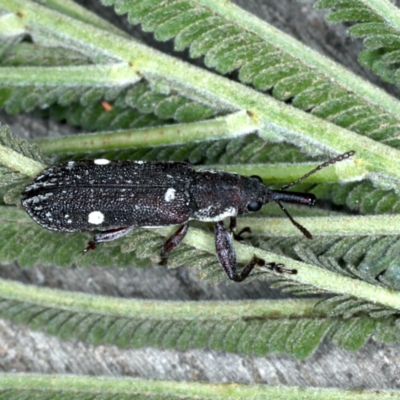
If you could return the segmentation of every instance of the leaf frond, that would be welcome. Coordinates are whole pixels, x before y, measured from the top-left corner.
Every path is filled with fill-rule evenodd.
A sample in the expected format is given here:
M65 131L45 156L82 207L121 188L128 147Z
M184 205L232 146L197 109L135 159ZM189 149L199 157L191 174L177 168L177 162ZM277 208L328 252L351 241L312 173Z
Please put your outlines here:
M166 121L191 122L189 121L206 119L224 112L220 110L215 110L208 105L189 99L174 92L165 94L154 91L150 84L144 80L133 85L96 86L58 86L50 87L46 85L7 85L0 88L0 104L10 115L42 109L41 113L52 117L57 120L66 120L73 125L82 126L88 130L124 129L160 125ZM102 105L103 100L110 105L110 110Z
M371 182L366 180L366 181L346 183L344 184L322 184L313 187L311 191L320 199L331 200L335 204L348 207L350 210L358 212L365 215L376 214L398 213L400 209L400 199L398 193L393 190L388 190L376 187Z
M201 348L262 356L269 352L293 354L301 359L310 355L327 336L340 346L352 350L359 349L377 330L382 340L392 341L398 329L397 312L366 300L351 297L341 294L321 302L319 308L328 314L264 320L259 318L228 318L222 321L209 316L204 320L150 317L132 318L114 313L68 309L25 299L3 299L0 311L7 318L67 339L85 340L94 344L105 343L127 348L149 346L180 349ZM205 64L223 74L237 72L240 81L322 118L393 147L400 146L398 116L383 105L372 102L290 53L286 49L221 15L213 9L188 0L151 0L147 1L103 0L104 4L114 4L118 13L127 14L130 23L140 23L145 31L154 32L158 41L173 39L177 50L189 49L191 57L204 57ZM61 84L41 82L33 84L26 73L22 82L9 84L6 77L0 91L0 104L8 113L20 113L39 109L56 119L91 130L124 129L203 120L237 111L234 98L240 94L227 95L228 89L220 98L208 87L210 94L201 96L197 86L165 73L158 58L162 78L151 76L151 50L145 53L142 72L134 70L134 63L120 55L130 49L128 42L119 43L121 53L97 58L89 51L81 56L78 46L65 53L65 70L57 76ZM84 234L68 235L49 232L34 223L22 212L1 206L0 260L30 267L35 265L86 266L92 265L143 266L155 261L164 241L159 234L139 229L120 241L103 245L86 256L79 255L91 236ZM400 242L397 236L355 236L349 237L316 237L312 243L298 237L272 238L259 247L273 251L271 257L283 255L302 261L310 269L322 270L331 277L335 274L355 285L364 284L365 296L375 289L395 288L400 280L397 262ZM161 159L186 160L196 164L274 162L311 160L298 149L285 143L268 143L256 135L251 134L233 139L205 141L178 146L163 146L116 153L101 153L110 158ZM397 212L400 206L397 193L363 181L344 185L303 183L298 187L309 189L322 198L333 198L334 203L364 213ZM367 22L355 34L366 36L369 61L375 57L374 66L389 75L395 73L399 56L396 33L368 11L358 13L359 20ZM55 73L63 55L58 47L40 48L39 31L32 29L33 44L14 42L3 47L4 76L13 69L6 66L46 66L49 76ZM171 256L169 264L173 267L187 263L197 268L200 276L218 282L227 279L212 250L207 251L183 244ZM318 287L274 275L260 268L250 277L275 280L274 286L299 295L318 295L327 293ZM16 172L0 167L0 176L7 190L4 198L17 200L23 185ZM339 10L333 18L347 20L357 17L356 2L334 1ZM40 155L24 144L6 140L5 146L27 157L44 162ZM357 161L368 163L385 145L362 154ZM96 70L106 82L94 83L87 72ZM100 36L98 47L87 41L101 55L106 40ZM80 70L83 80L78 83L67 77ZM246 88L249 93L248 105L261 94ZM260 136L270 128L266 121L258 125ZM132 73L124 82L122 68ZM388 156L384 168L392 167ZM53 36L56 43L61 44L63 39ZM248 119L259 117L248 111ZM254 132L250 123L245 133ZM38 57L32 55L37 45ZM376 276L385 271L378 282ZM17 71L23 76L24 67ZM189 93L196 87L196 95ZM54 34L49 30L47 39ZM238 256L244 258L242 249Z
M26 157L30 158L44 164L48 163L42 154L38 146L16 136L11 134L11 132L7 126L3 125L4 126L0 126L0 145L4 146Z
M400 316L397 311L385 308L377 304L374 304L370 302L361 301L358 299L344 295L338 295L322 300L316 305L316 309L332 317L339 316L345 319L351 318L361 314L367 315L372 318L386 318L392 315Z
M352 22L354 25L349 28L348 32L351 37L358 38L363 38L364 45L367 49L359 54L359 60L362 65L369 68L387 82L393 83L399 86L399 60L398 56L400 48L400 26L396 25L388 13L398 14L398 9L392 5L390 10L381 8L377 6L368 5L368 2L360 1L346 1L340 2L329 0L321 0L316 3L316 7L320 9L333 9L334 11L328 15L328 20L332 22Z
M162 41L174 39L175 50L180 51L189 48L191 58L203 57L207 67L213 68L222 74L237 72L239 80L244 83L253 85L258 91L270 91L273 96L282 101L289 101L294 106L346 128L397 148L400 144L400 140L395 137L400 128L400 122L398 116L385 111L379 106L366 102L363 96L340 84L330 77L319 72L313 67L288 52L284 47L280 47L250 31L242 28L212 9L188 0L177 1L173 0L147 2L144 6L140 1L103 1L107 5L114 5L116 12L120 14L128 14L128 20L133 24L141 24L144 30L154 32L156 39ZM357 6L351 7L346 15L345 10L352 2L340 5L343 18L359 15L362 20L375 21L381 20L371 11L361 12ZM319 8L326 8L327 4L321 3ZM381 23L378 27L383 28L385 24ZM368 29L374 29L371 24Z
M144 114L136 109L119 104L109 103L112 109L106 110L101 101L99 101L84 107L81 103L75 103L65 106L54 104L48 108L36 111L40 116L46 118L48 117L56 121L65 122L72 126L80 127L84 129L88 132L100 132L106 130L133 129L137 129L156 126L167 123L173 122L169 120L160 120L153 113Z
M332 236L315 236L313 242L300 237L284 238L279 237L275 238L265 239L258 236L254 242L257 247L272 251L277 254L282 254L339 274L379 285L380 279L376 277L383 271L390 271L389 275L384 274L385 279L384 284L395 289L399 287L398 281L400 272L398 261L400 250L400 240L398 236L350 236L346 237Z
M274 302L254 302L250 304L238 302L219 304L218 314L213 317L207 314L207 310L216 306L211 302L196 302L189 308L183 303L149 302L102 297L93 302L93 296L70 292L68 303L64 305L62 299L56 297L57 292L51 289L41 290L42 294L31 288L23 293L24 285L10 281L1 281L0 286L7 286L7 290L2 290L0 302L0 313L2 317L61 338L65 340L80 340L96 345L104 344L115 345L123 349L148 347L185 350L195 348L261 356L271 353L287 353L301 359L308 357L313 353L325 337L330 338L340 346L355 351L369 339L379 324L379 337L385 340L392 340L388 335L388 328L396 327L396 317L390 316L375 319L364 316L349 316L346 320L329 317L319 310L318 315L308 316L307 309L314 304L315 300L305 300L292 303L279 302L278 312L275 308ZM254 318L259 307L264 310L264 316ZM291 316L285 315L289 311Z

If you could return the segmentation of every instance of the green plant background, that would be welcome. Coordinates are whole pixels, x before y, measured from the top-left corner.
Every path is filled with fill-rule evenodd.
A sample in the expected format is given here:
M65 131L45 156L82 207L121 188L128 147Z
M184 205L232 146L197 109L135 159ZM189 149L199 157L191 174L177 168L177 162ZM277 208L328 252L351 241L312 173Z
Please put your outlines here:
M115 1L117 14L129 14L118 21L112 7L97 8L98 12L130 31L136 23L135 37L173 57L165 56L133 41L128 35L69 2L48 1L43 8L36 3L0 0L0 7L18 14L1 14L0 102L3 109L2 120L15 134L34 139L46 158L36 148L16 139L4 125L1 132L3 197L0 260L4 265L0 285L4 371L61 374L51 382L40 376L4 376L1 385L5 395L24 396L41 388L50 396L67 388L78 390L83 398L107 392L96 380L64 380L63 374L133 376L145 379L136 383L137 396L194 396L213 398L220 387L187 386L170 391L167 383L160 387L146 379L203 381L212 383L235 382L252 386L225 387L225 396L301 398L297 390L275 388L275 384L307 387L306 398L355 395L346 393L321 392L310 387L321 387L397 389L398 370L398 276L399 230L398 102L377 87L397 95L397 15L386 1L320 1L319 7L339 9L328 18L338 21L363 21L351 27L351 36L365 38L363 48L358 41L350 42L344 25L325 25L322 11L312 9L313 2L245 2L250 11L261 16L260 20L225 2L200 1ZM138 231L118 242L102 247L88 257L78 256L90 235L67 235L51 233L34 224L15 204L23 185L47 164L66 159L102 157L128 159L188 161L250 175L257 174L276 187L291 181L332 155L353 149L357 152L354 159L326 169L295 188L314 192L322 202L313 210L289 209L315 235L311 242L301 236L272 204L250 219L241 219L241 226L250 225L255 236L235 245L239 261L245 263L255 251L266 259L281 262L300 271L295 277L275 276L260 269L249 284L229 285L215 258L211 226L194 223L186 242L172 255L168 270L155 266L164 238L173 230ZM263 18L373 80L375 87L265 24ZM125 380L115 379L108 390L121 396L136 390L124 387ZM270 287L274 287L315 297L299 298ZM200 66L201 70L177 61L178 57ZM114 108L106 113L100 101L108 101ZM29 32L33 41L20 39Z

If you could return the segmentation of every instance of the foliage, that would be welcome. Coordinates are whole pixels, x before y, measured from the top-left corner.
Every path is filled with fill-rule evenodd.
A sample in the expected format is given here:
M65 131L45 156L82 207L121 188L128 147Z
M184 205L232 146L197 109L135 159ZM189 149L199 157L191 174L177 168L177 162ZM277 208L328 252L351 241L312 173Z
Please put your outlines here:
M90 237L86 234L67 235L46 231L10 204L18 204L24 184L49 164L42 152L56 160L102 157L117 159L174 160L260 176L278 189L332 156L351 150L357 151L352 159L325 169L299 184L295 190L312 192L328 206L315 217L300 209L292 212L314 235L313 242L302 237L285 218L278 219L272 205L248 222L257 234L245 243L235 245L239 262L246 263L254 253L299 271L297 275L277 275L260 266L252 278L272 280L275 286L297 294L325 295L320 300L300 300L280 306L291 316L273 314L274 302L263 302L264 317L238 313L233 319L231 305L221 305L221 315L215 315L207 308L176 317L166 304L158 304L166 315L149 312L125 314L112 299L100 297L99 305L82 306L86 297L66 292L69 304L58 303L55 294L42 288L26 290L17 284L3 285L0 316L65 339L84 340L94 345L110 344L125 348L150 347L185 350L197 348L260 356L272 353L286 353L302 359L311 355L325 338L348 350L357 350L370 338L390 344L398 339L399 287L399 218L385 214L397 214L400 208L399 125L400 105L395 99L227 2L211 2L207 0L102 0L103 5L112 6L116 14L126 14L130 24L140 24L144 31L153 33L157 41L172 41L176 51L188 50L189 58L202 58L210 72L153 50L77 6L54 1L51 6L30 1L1 0L0 9L0 107L10 114L30 113L79 127L88 132L82 135L25 141L12 136L7 127L0 127L0 183L3 204L0 208L0 262L17 262L26 269L36 265L144 267L152 262L172 229L137 230L122 240L105 245L83 258L80 252ZM363 37L366 50L359 55L360 62L391 83L398 84L399 48L397 10L378 1L319 0L316 7L334 9L328 18L334 22L353 21L349 35ZM212 233L205 227L193 230L170 258L170 267L186 264L196 268L200 277L219 283L227 278L215 259ZM268 223L276 228L267 232ZM236 82L227 74L238 76Z

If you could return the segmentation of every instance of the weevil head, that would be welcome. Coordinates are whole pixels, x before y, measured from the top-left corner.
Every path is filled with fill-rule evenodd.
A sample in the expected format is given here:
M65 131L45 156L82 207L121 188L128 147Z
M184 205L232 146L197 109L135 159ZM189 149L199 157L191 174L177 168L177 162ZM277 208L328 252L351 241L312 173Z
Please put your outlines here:
M241 190L241 199L240 206L238 209L238 214L243 214L260 210L264 204L271 202L276 202L292 223L296 227L302 232L304 236L310 239L312 238L311 233L304 227L292 218L292 217L281 203L282 202L313 206L316 202L316 198L313 194L298 192L290 192L283 190L271 190L266 187L260 177L256 176L250 176L252 177L242 179Z
M263 183L260 177L254 176L247 178L242 177L242 187L240 199L240 205L238 208L238 214L243 214L260 210L264 204L271 202L276 202L292 223L295 226L309 239L313 237L308 230L300 224L296 222L282 204L282 202L312 206L316 203L316 198L313 194L287 191L285 190L295 185L322 169L330 165L344 160L354 155L355 151L350 151L335 157L321 164L293 182L283 186L280 190L269 190Z
M267 187L259 176L252 176L248 177L242 177L241 184L239 185L240 189L240 198L238 210L238 214L246 214L246 213L259 211L262 207L264 205L271 202L275 202L279 203L282 202L289 203L312 206L316 203L316 197L312 194L308 193L296 192L281 190L272 190Z
M268 203L271 192L266 186L261 178L261 177L255 175L248 177L241 177L240 182L238 186L238 196L236 200L238 205L238 214L246 214L252 212L256 212L260 210L264 204Z

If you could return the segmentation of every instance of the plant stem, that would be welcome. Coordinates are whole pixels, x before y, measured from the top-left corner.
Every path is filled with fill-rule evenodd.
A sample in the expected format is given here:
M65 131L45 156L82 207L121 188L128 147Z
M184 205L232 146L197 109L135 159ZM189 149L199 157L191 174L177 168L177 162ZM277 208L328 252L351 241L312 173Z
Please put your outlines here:
M71 392L72 396L79 397L94 396L98 393L118 397L130 398L130 395L140 398L149 396L159 398L167 397L171 398L222 399L254 399L321 400L393 400L400 399L400 394L394 391L384 390L361 390L353 391L337 389L326 389L257 385L246 385L225 383L221 384L151 380L132 378L95 377L91 376L16 374L15 374L0 374L0 387L10 391L17 390L28 390L35 392L53 393L56 397L58 392L62 393L67 396Z
M246 112L241 111L226 116L204 121L184 124L167 125L160 127L132 130L104 132L91 134L84 134L73 136L58 138L48 138L34 140L45 153L63 153L67 152L82 153L87 153L89 148L92 151L116 149L128 149L134 147L138 148L142 147L181 144L191 142L198 142L206 140L215 140L225 138L232 138L252 132L254 128L250 119Z
M296 217L296 221L304 226L312 228L313 235L330 236L336 236L340 237L347 236L389 235L398 236L400 231L400 215L394 215L389 215L351 216L316 217ZM293 226L287 218L251 218L238 218L238 231L246 226L250 226L253 233L267 235L270 237L277 237L298 236L299 232L297 228Z
M7 299L13 299L43 306L54 307L79 312L115 315L132 318L175 319L206 319L211 318L231 319L233 315L237 318L302 318L319 316L325 316L313 308L318 300L309 299L305 300L281 300L271 301L259 300L227 302L223 301L177 301L169 302L153 300L131 299L125 299L103 296L94 296L90 294L71 292L62 291L63 295L57 290L33 286L7 280L0 279L0 289L1 297Z
M28 176L35 177L39 172L43 170L46 166L9 148L4 146L0 145L0 156L1 164L5 166L14 171L19 172L23 174Z

